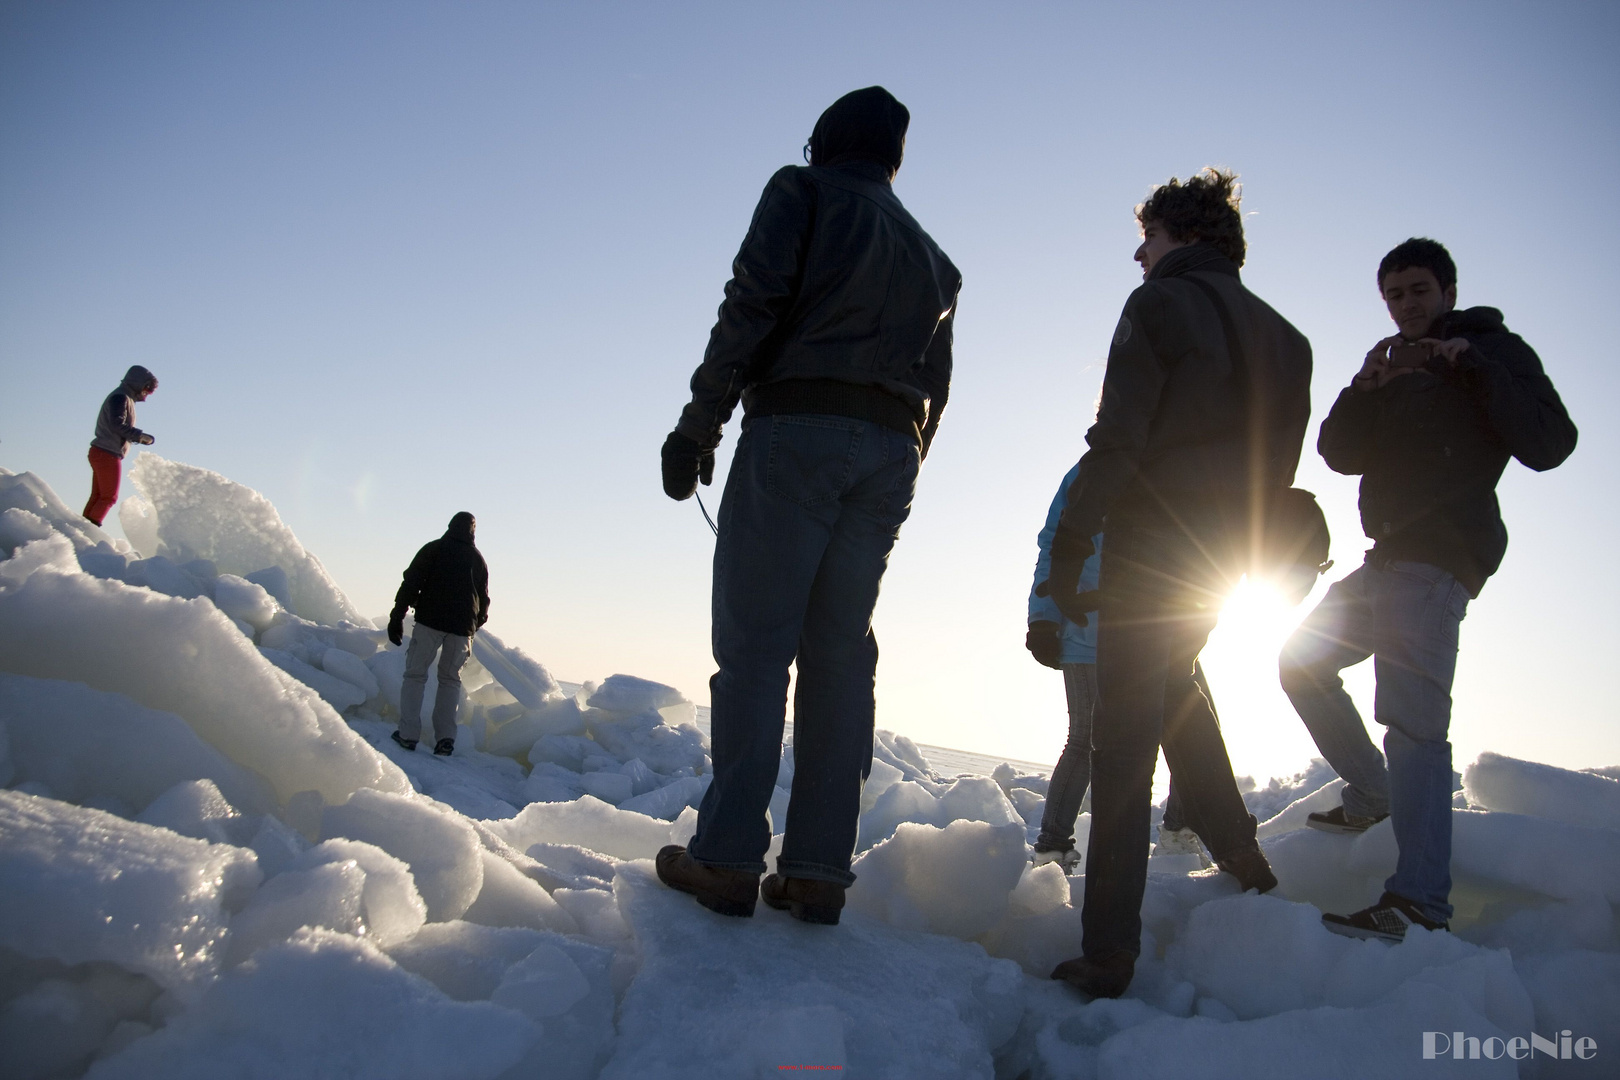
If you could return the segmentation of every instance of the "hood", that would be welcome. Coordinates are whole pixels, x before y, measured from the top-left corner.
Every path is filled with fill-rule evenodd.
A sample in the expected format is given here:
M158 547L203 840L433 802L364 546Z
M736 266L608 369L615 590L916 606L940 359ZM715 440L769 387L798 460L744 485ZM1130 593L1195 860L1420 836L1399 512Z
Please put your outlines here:
M818 119L809 139L810 163L816 166L829 166L855 160L875 162L887 169L891 180L902 162L905 136L909 126L909 111L882 86L872 86L849 93L835 101Z
M155 389L158 381L150 370L140 365L133 365L128 370L122 381L122 387L133 395L149 387Z
M449 538L471 543L473 542L476 524L474 515L469 512L459 512L451 518L445 535Z
M1505 332L1506 328L1502 312L1498 309L1486 306L1478 306L1458 311L1453 311L1443 318L1442 323L1444 329L1439 332L1443 335L1453 333L1479 333Z
M1236 264L1213 245L1203 242L1198 242L1171 251L1154 264L1148 275L1149 281L1195 271L1222 272L1240 278L1240 272Z

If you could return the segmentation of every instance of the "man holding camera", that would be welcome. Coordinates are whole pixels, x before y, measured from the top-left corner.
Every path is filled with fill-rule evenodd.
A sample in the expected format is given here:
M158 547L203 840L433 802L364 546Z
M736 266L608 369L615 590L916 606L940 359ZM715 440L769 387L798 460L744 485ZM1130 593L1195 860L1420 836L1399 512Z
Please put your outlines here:
M1375 345L1322 424L1318 450L1334 471L1362 476L1359 504L1364 533L1375 542L1363 565L1334 585L1286 644L1279 663L1283 686L1328 763L1346 781L1341 806L1309 817L1312 828L1355 835L1390 816L1399 849L1398 865L1378 903L1350 915L1324 914L1326 928L1348 936L1400 941L1411 925L1446 930L1449 918L1452 770L1448 733L1460 622L1505 553L1507 538L1494 490L1510 456L1539 472L1560 465L1575 448L1577 432L1533 349L1505 328L1500 310L1483 306L1456 312L1456 267L1446 248L1431 239L1412 238L1388 252L1378 268L1379 289L1399 332ZM1372 656L1376 667L1375 720L1387 728L1382 756L1372 742L1338 672Z

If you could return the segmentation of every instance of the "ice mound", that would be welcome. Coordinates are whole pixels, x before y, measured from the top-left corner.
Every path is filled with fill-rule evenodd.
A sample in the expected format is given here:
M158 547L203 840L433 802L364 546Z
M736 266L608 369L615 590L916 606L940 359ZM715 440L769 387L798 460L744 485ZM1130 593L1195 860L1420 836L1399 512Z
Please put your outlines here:
M0 945L24 956L53 959L68 965L104 961L149 977L166 989L186 994L204 985L219 970L230 910L243 904L262 876L251 852L183 837L164 829L129 822L108 813L12 791L0 791Z
M318 559L304 549L269 501L258 493L209 470L167 460L150 452L143 452L128 473L141 498L127 498L120 508L120 521L135 547L147 556L164 556L177 563L206 558L222 572L242 576L274 566L287 576L291 611L315 622L334 624L346 621L361 626L371 626L327 574Z
M601 1073L603 1080L622 1080L654 1074L674 1078L776 1075L782 1069L836 1069L892 1079L946 1077L995 1077L995 1053L1015 1034L1021 1015L1022 974L1010 963L989 958L979 947L945 938L902 931L848 913L835 931L809 926L762 906L752 920L727 919L695 908L690 899L655 882L650 867L640 863L621 872L614 888L642 953L641 967L623 998L614 1055Z
M1512 1074L1505 1060L1422 1060L1422 1030L1506 1038L1571 1030L1606 1047L1620 1043L1620 834L1614 806L1620 768L1577 772L1482 754L1454 809L1453 932L1413 935L1399 946L1334 938L1320 925L1321 910L1352 911L1376 898L1396 856L1388 823L1353 838L1304 829L1307 813L1337 804L1341 785L1322 762L1244 793L1282 886L1270 897L1240 896L1231 877L1162 858L1149 862L1141 956L1129 998L1085 1003L1046 974L1081 949L1083 877L1030 865L1026 841L1043 811L1047 779L1009 767L942 777L907 737L879 730L862 798L856 882L838 928L809 927L762 906L753 920L722 919L654 881L645 862L667 843L687 843L713 770L695 706L673 688L623 674L577 688L499 636L481 632L464 672L454 757L393 745L403 653L336 603L322 612L298 597L313 561L258 496L211 474L153 459L153 503L126 502L125 523L148 557L82 523L38 478L0 471L0 789L0 928L0 1072L21 1077L318 1076L552 1078L749 1075L836 1068L882 1077L1407 1076ZM775 856L796 765L790 740L769 803ZM262 566L230 554L271 519Z

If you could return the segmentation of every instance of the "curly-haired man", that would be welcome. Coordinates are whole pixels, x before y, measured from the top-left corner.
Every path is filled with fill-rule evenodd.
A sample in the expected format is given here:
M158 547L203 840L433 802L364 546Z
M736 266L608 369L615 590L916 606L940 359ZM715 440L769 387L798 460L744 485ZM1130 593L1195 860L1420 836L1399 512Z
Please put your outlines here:
M1309 417L1310 346L1302 334L1241 284L1239 269L1246 254L1235 175L1210 169L1183 183L1171 179L1136 210L1144 241L1135 253L1145 281L1128 299L1113 338L1098 413L1052 545L1050 591L1065 615L1080 623L1087 617L1073 598L1095 534L1107 532L1101 555L1097 674L1099 699L1093 723L1092 819L1083 911L1083 955L1061 964L1053 974L1090 997L1117 997L1128 988L1141 947L1141 906L1147 870L1152 776L1161 745L1188 815L1198 822L1218 866L1262 893L1276 884L1236 786L1219 729L1193 678L1194 664L1216 622L1223 597L1245 570L1250 520L1262 520L1267 496L1291 485Z

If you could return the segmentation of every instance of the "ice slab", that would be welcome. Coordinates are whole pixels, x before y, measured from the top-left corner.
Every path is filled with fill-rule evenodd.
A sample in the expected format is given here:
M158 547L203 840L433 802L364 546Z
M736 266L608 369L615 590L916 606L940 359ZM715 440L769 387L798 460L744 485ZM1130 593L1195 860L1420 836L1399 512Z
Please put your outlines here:
M371 625L335 584L317 558L306 550L264 496L213 471L175 462L149 452L140 454L128 477L150 508L148 530L155 529L157 550L146 554L166 556L177 564L201 557L211 560L221 573L244 576L273 565L287 574L291 611L312 621L331 624L347 621L367 628Z
M55 959L70 965L105 960L150 977L165 988L184 994L194 992L219 970L230 911L243 905L262 877L251 851L182 837L168 830L130 822L107 813L13 791L0 791L0 945L30 957Z
M486 1002L453 1002L426 980L403 969L364 940L323 930L302 930L289 942L267 948L217 982L207 995L160 1030L91 1067L86 1080L215 1080L222 1076L250 1080L495 1080L520 1058L541 1034L537 1027L519 1012Z

